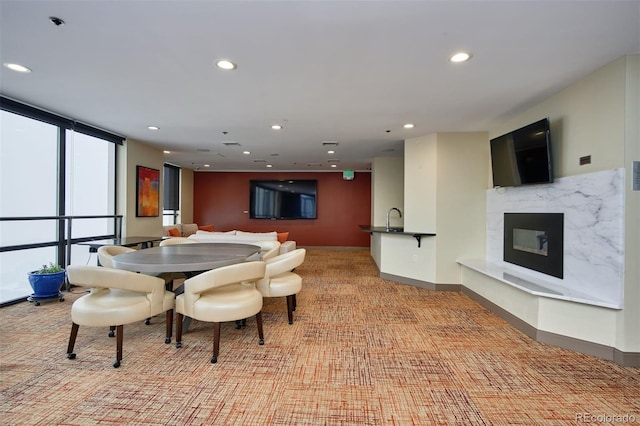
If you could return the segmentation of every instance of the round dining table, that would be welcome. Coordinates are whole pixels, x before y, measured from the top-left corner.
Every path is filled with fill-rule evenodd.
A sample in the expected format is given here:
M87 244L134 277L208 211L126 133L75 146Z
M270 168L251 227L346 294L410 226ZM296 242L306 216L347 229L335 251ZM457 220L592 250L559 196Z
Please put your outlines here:
M185 273L209 270L246 261L248 257L260 251L260 247L255 245L247 244L221 243L195 243L193 244L178 244L154 247L136 251L119 254L112 258L112 264L114 268L144 273L153 274L172 272L185 272Z
M246 261L248 257L260 251L261 247L249 244L219 243L190 243L188 244L178 244L154 247L120 254L113 256L111 265L115 268L137 272L151 274L182 272L189 278L201 272ZM183 326L184 333L189 329L191 318L185 316ZM181 284L174 292L179 295L185 289Z

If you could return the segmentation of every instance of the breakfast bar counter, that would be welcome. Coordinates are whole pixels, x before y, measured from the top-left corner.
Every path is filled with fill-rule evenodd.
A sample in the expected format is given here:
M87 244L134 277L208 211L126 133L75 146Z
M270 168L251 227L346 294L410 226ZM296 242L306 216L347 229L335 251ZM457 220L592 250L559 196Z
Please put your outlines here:
M418 247L420 247L422 237L431 237L437 235L434 233L412 232L405 231L404 228L396 227L375 226L365 225L358 225L363 232L374 233L396 234L401 235L409 235L415 238L418 242Z

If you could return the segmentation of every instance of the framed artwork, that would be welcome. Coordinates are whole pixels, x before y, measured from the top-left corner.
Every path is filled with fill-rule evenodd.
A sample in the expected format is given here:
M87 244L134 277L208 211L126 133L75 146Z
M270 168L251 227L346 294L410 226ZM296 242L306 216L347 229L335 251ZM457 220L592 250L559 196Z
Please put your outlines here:
M159 205L160 171L158 170L138 165L136 170L137 172L137 188L136 192L137 196L136 213L136 217L155 217L159 216Z

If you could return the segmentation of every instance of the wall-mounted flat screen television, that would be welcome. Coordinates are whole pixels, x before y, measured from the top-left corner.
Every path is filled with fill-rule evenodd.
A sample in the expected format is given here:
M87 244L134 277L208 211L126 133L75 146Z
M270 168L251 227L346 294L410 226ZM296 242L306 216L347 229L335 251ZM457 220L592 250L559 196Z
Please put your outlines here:
M250 206L249 213L251 219L317 219L317 180L250 180Z
M490 140L493 187L503 187L547 183L553 182L553 168L551 152L551 143L549 127L549 120L546 118L496 138Z

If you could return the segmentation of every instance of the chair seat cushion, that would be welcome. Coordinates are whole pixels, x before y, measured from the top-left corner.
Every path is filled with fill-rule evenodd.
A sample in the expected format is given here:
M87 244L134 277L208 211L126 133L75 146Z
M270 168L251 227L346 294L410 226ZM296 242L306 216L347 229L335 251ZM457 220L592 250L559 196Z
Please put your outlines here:
M118 289L100 289L95 290L91 293L81 297L74 302L71 309L71 316L74 323L84 326L112 326L121 325L143 320L149 317L153 316L150 307L149 301L144 293Z
M201 295L194 304L193 311L193 318L201 321L212 322L225 322L248 318L256 314L261 311L263 302L262 294L253 287L253 285L234 284L213 289ZM184 313L184 295L179 295L176 299L176 308L177 312Z
M296 294L302 289L302 278L298 274L291 272L287 272L271 278L269 285L268 293L267 297L280 297Z

